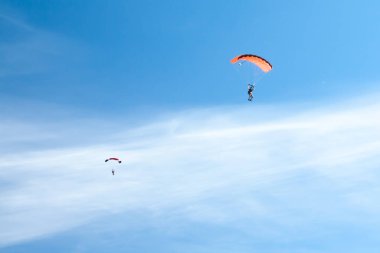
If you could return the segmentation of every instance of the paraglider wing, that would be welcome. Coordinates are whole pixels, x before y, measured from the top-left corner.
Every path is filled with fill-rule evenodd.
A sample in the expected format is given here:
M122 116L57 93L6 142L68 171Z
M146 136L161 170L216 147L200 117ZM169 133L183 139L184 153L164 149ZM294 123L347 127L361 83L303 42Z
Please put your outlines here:
M107 162L111 160L119 161L117 162L119 163L123 162L118 158L109 158L104 161Z
M236 57L231 60L231 63L234 64L239 61L247 61L252 63L259 67L262 71L266 73L272 70L272 66L268 61L261 57L256 55L248 54L243 54L245 55L240 55Z

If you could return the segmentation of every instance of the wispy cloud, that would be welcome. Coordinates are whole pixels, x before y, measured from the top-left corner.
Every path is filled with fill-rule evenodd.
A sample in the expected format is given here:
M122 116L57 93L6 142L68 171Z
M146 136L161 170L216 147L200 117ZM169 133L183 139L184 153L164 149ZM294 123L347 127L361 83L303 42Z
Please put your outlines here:
M8 15L4 13L0 13L0 20L4 21L2 22L7 22L11 24L19 29L21 29L29 32L33 32L35 29L31 26L22 20L22 19L11 16L13 15Z
M7 13L0 13L0 25L2 29L7 31L7 37L0 40L0 77L16 76L23 75L41 73L54 69L54 66L61 66L60 62L64 59L69 52L76 52L76 54L84 50L79 45L80 43L71 40L63 35L34 26L23 20L23 18L10 11Z
M16 152L1 154L0 181L0 245L9 245L63 231L106 215L136 210L142 210L160 215L170 212L172 216L191 221L229 225L237 227L246 233L252 233L243 221L251 220L270 220L271 224L288 228L295 227L305 229L316 220L323 222L363 222L367 217L357 218L356 213L368 214L367 218L378 223L376 216L380 209L375 199L380 188L378 171L380 146L380 103L372 100L353 101L314 109L310 106L303 109L280 107L267 108L256 106L194 110L163 116L161 120L148 125L126 130L121 122L113 127L112 135L93 143L86 136L97 136L97 131L92 124L80 123L70 129L69 123L61 124L62 130L50 124L41 129L37 122L29 127L27 122L7 121L0 134L0 138L8 139L5 145ZM126 161L120 165L103 162L107 156L119 156ZM27 147L19 139L27 139L33 136L32 145ZM277 233L268 225L261 233ZM116 176L111 176L110 167L116 168ZM71 138L74 130L81 139ZM97 122L97 128L102 130L102 124ZM59 143L64 140L66 144L60 148ZM51 145L47 148L44 143L50 141ZM28 131L18 129L17 125Z

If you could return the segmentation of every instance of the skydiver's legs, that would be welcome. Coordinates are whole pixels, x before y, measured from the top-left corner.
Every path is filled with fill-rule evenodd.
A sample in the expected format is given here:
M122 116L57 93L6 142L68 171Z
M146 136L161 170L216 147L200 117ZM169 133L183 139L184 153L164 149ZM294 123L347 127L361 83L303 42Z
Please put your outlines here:
M248 100L251 101L252 101L253 97L253 96L252 92L249 92L248 95L249 95Z

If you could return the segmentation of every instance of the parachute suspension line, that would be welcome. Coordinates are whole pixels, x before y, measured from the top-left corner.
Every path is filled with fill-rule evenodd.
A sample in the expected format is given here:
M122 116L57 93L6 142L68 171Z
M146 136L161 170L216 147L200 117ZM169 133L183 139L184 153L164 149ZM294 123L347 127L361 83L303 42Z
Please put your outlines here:
M246 66L247 68L246 64L243 64L246 62L238 62L238 64L234 64L234 66L233 67L237 74L237 75L241 82L247 82L247 72L245 71L243 71Z
M264 76L261 70L258 68L254 66L252 66L253 69L252 74L253 72L253 77L252 79L254 84L256 84L260 82L260 81Z
M248 62L242 61L241 62L237 62L239 63L235 65L235 69L237 70L239 78L243 82L247 84L249 83L251 84L255 83L255 84L259 82L259 80L263 77L263 73L262 72L259 68L252 64L248 64Z

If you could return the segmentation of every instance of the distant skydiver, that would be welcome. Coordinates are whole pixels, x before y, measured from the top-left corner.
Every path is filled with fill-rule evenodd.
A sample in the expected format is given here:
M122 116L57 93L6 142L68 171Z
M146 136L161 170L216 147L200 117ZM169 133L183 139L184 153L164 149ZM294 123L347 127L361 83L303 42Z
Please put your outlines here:
M255 84L248 84L248 101L252 101L253 99L253 92L255 88Z
M118 158L111 157L113 158L109 158L104 161L106 162L111 161L115 161L119 163L120 164L123 162ZM113 167L111 171L113 176L114 174L115 176L115 170Z

